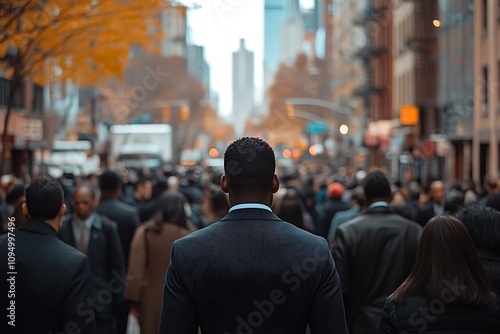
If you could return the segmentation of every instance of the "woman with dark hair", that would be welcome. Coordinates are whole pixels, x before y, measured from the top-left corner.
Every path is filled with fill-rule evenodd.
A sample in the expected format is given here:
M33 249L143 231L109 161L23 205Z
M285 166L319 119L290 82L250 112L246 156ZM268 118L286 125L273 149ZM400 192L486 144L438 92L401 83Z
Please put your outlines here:
M300 228L314 233L314 225L301 200L297 191L292 188L282 188L273 196L273 202L271 207L273 211L279 218Z
M420 241L414 266L410 275L386 301L380 322L379 333L500 333L500 301L494 293L492 287L477 255L471 238L462 222L452 216L440 215L431 219L425 226Z
M203 209L202 219L203 223L202 227L205 227L218 221L224 217L228 213L229 209L229 200L228 195L221 190L219 186L211 185L206 188L204 195L205 195L202 211Z
M186 210L188 203L186 199L179 191L167 191L158 200L156 212L152 220L141 225L136 231L132 241L125 293L124 298L131 302L131 311L138 319L142 334L158 333L159 328L164 280L171 254L171 248L174 241L191 233L188 227L188 216Z
M383 310L379 329L379 333L449 333L453 332L462 333L500 333L500 301L495 294L478 257L471 238L461 221L451 216L440 215L431 219L424 228L420 241L414 266L409 276L387 300Z

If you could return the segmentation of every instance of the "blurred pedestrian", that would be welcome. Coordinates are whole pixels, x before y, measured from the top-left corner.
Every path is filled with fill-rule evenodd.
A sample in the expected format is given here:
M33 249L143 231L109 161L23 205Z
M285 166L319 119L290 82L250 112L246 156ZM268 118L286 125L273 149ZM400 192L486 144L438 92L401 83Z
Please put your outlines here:
M479 204L484 205L486 205L486 203L489 197L496 193L498 193L498 182L499 182L498 178L488 175L484 178L484 187L485 193L481 196L479 200Z
M379 171L373 171L366 176L363 182L363 186L368 209L361 215L338 227L332 244L334 257L337 264L341 281L348 326L350 334L369 333L376 333L381 311L386 298L401 284L410 272L414 262L418 243L422 228L417 224L397 214L387 206L391 196L391 190L389 182L385 175Z
M96 212L106 217L117 224L118 231L125 260L125 266L127 266L129 259L131 242L137 227L141 224L137 208L124 203L118 199L122 196L122 190L121 177L113 171L107 170L102 173L99 177L99 184L101 196L99 204L96 208ZM119 313L117 321L117 334L125 334L128 320L129 308L127 303L123 302L119 306Z
M392 192L391 199L389 204L389 208L403 217L413 221L417 220L416 219L416 217L414 217L410 208L407 203L406 197L402 191L398 189L398 190Z
M327 199L319 211L319 217L316 226L316 233L320 236L327 238L331 223L332 219L337 212L345 211L351 208L347 203L342 200L345 188L340 182L334 182L328 186L327 191Z
M169 191L162 195L157 204L157 210L154 219L144 224L137 229L132 242L131 255L128 270L125 297L131 304L131 311L138 319L142 334L157 334L159 328L164 280L168 265L170 261L172 244L178 239L192 232L188 229L187 215L185 209L188 204L184 196L176 191Z
M212 185L207 188L205 192L205 196L203 204L203 213L202 217L203 223L203 228L218 221L224 217L228 213L229 209L229 200L227 195L218 186Z
M351 193L350 205L350 209L344 211L340 211L336 213L332 219L327 239L331 245L336 231L336 230L340 225L360 215L365 208L365 200L364 191L362 186L356 186Z
M444 183L440 180L435 180L430 184L429 201L420 209L417 217L417 221L422 227L433 217L437 215L443 214L445 211L444 207L445 203L446 196Z
M452 216L439 215L431 219L426 225L423 231L419 246L415 264L408 278L394 292L386 301L380 322L379 333L387 334L406 333L499 333L500 325L500 301L495 294L478 257L471 238L463 224Z
M485 205L486 207L490 207L498 211L500 211L500 193L496 193L489 196L487 200Z
M49 178L37 178L26 188L26 202L22 206L25 215L29 215L29 220L18 229L0 238L0 246L2 274L0 276L0 289L3 293L0 299L0 307L6 314L0 325L0 333L67 333L68 329L83 334L95 333L95 317L89 297L91 296L91 274L87 258L84 254L59 240L57 233L61 225L61 220L66 210L61 183ZM15 262L9 265L7 254L11 251L15 252ZM16 273L8 274L8 270ZM7 294L12 290L12 295Z
M59 236L63 241L79 250L87 255L92 275L92 295L96 317L96 333L101 334L115 333L115 326L124 291L125 273L125 262L121 244L116 224L95 212L95 207L98 200L93 189L87 186L79 186L73 191L71 203L74 213L70 216L66 216L59 231ZM102 297L106 292L108 297ZM111 280L114 284L110 286Z
M291 223L300 228L314 233L314 225L303 204L296 190L292 188L280 188L273 198L271 208L276 215L282 220Z
M304 334L309 323L312 333L347 333L339 278L326 241L279 219L270 209L273 196L279 189L279 179L275 173L276 163L273 149L261 139L244 137L234 142L227 148L224 157L225 174L221 177L221 189L229 194L230 212L220 221L174 242L170 262L165 281L161 322L159 333L196 333L199 326L204 333L251 333L255 332L272 333Z
M10 217L15 217L15 224L16 228L20 227L26 222L27 218L23 212L22 207L25 202L25 184L14 184L9 190L6 197L6 201L9 206L13 209L8 215Z
M496 293L500 295L500 212L488 207L473 205L462 209L457 213L457 218L462 221L469 232L476 248L479 257Z

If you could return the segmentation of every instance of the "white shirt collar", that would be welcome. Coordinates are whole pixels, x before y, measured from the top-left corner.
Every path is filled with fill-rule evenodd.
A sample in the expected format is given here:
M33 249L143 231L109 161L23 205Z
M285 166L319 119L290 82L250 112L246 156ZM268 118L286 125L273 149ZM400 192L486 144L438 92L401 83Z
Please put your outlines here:
M379 201L372 203L369 207L370 209L378 207L388 207L388 203L384 201Z
M83 220L77 217L75 213L75 221L79 226L82 224L84 224L86 229L89 230L90 230L94 221L95 215L93 212L87 219Z
M235 210L244 209L261 209L266 210L272 212L271 208L268 206L263 204L257 203L242 203L244 204L239 204L232 206L229 210L229 212L231 212Z

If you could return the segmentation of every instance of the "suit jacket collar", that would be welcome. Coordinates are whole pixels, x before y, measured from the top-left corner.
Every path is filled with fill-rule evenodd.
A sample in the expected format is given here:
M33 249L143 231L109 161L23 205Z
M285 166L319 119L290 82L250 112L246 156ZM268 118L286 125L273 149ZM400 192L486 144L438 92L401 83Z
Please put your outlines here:
M272 221L283 221L278 217L274 213L267 210L250 208L251 209L243 209L235 210L229 213L221 219L221 221L242 220L249 220Z
M54 228L44 221L40 220L33 220L33 219L25 222L19 229L41 234L57 237L58 237L57 231Z

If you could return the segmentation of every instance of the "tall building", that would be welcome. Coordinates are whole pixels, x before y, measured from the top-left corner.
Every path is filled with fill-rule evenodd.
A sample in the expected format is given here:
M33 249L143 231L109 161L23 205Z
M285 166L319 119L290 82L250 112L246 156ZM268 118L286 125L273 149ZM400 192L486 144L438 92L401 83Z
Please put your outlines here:
M274 76L279 67L280 59L280 34L281 28L285 20L285 0L265 0L264 5L264 67L264 89L267 90L272 84L274 80Z
M237 136L242 136L246 120L250 114L254 107L254 53L246 49L244 40L241 38L239 50L233 53L233 98L232 117L235 130Z
M287 0L285 10L286 18L281 28L280 35L280 41L279 45L280 49L280 61L289 64L294 63L298 54L304 52L303 45L305 32L299 5L298 0Z
M387 153L389 149L389 140L390 128L393 116L392 102L393 78L393 15L392 0L367 0L365 8L355 20L365 27L366 46L358 53L365 64L365 76L366 83L363 89L358 91L359 95L363 97L367 111L366 115L368 120L365 143L370 149L369 165L387 166L391 163L387 160Z
M328 65L327 69L331 77L331 100L336 104L351 109L352 120L349 131L352 137L354 147L360 148L363 130L363 115L365 108L365 98L367 94L363 92L368 85L367 69L363 56L367 46L367 40L362 19L368 11L366 3L370 0L350 1L342 1L324 0L323 6L324 10L325 42L325 59ZM364 150L357 150L352 152L366 159Z
M207 92L207 96L210 96L210 73L209 66L205 59L204 54L204 47L195 45L188 45L186 51L186 63L188 72L199 79L205 87Z
M160 54L163 56L179 56L185 58L187 51L186 52L187 46L186 38L187 32L187 24L186 17L187 7L180 5L173 6L169 6L160 13L160 26L164 36L160 45Z
M499 1L474 0L474 30L474 75L474 110L473 115L474 123L472 143L473 178L477 182L486 175L499 176L499 162L500 115L500 76L499 72L500 62L500 55L498 51L500 46L500 24L499 26L500 6Z
M422 0L408 1L398 0L393 2L393 77L392 102L394 125L391 131L391 157L394 176L403 177L404 170L411 170L415 176L424 181L429 177L444 178L442 152L441 147L446 144L444 135L438 134L440 126L440 115L437 111L437 87L438 77L437 70L438 66L437 47L437 28L434 24L439 25L434 21L437 17L437 2ZM441 148L435 152L425 149L426 164L421 156L422 147L431 145ZM417 119L408 120L404 113L412 108L417 112ZM408 156L412 152L411 163L405 162L409 159L400 159L401 154Z
M421 113L421 127L428 133L436 132L445 139L451 141L454 149L449 151L446 157L440 157L434 149L429 171L432 176L455 180L463 180L468 179L472 176L471 159L472 136L473 126L474 82L474 19L473 0L445 0L439 2L436 16L439 20L434 22L438 27L431 26L437 33L437 69L436 73L437 85L437 112ZM426 85L433 85L431 81ZM464 104L467 100L469 105Z

